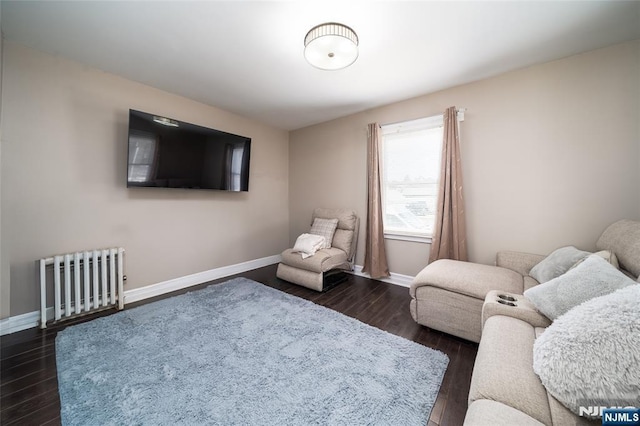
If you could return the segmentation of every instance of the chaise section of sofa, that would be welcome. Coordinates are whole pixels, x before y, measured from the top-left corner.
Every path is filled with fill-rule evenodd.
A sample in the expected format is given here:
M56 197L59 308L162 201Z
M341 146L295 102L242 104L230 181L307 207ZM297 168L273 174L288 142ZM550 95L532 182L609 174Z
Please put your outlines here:
M521 294L527 289L539 283L528 275L530 269L545 256L514 252L499 252L496 259L496 266L486 265L442 259L432 263L422 270L414 279L410 289L411 301L410 306L411 314L416 322L425 326L475 342L479 342L482 334L481 313L486 294L494 289L510 293Z

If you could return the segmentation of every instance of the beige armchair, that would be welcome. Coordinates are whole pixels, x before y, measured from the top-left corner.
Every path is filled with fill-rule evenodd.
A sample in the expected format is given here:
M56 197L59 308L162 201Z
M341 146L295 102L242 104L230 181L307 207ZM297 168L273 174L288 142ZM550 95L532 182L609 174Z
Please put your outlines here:
M285 250L282 254L282 260L277 269L277 277L290 282L318 291L326 291L347 278L345 271L353 270L359 226L359 219L355 212L350 210L318 208L314 210L312 217L312 225L316 218L329 219L338 219L338 224L331 242L331 247L318 250L314 255L303 259L300 253L294 252L292 248Z

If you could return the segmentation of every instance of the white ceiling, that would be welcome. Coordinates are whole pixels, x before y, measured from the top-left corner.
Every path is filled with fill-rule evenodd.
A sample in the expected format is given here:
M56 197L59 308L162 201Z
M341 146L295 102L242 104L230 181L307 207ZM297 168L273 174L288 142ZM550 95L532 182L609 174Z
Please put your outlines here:
M197 2L177 1L102 1L80 2L1 0L2 30L6 39L59 55L284 129L296 129L371 108L484 78L508 71L625 41L640 38L640 1L497 2L301 1L268 2L222 1ZM351 67L338 71L321 71L307 64L303 57L303 39L309 28L327 21L341 22L353 28L360 38L360 56Z

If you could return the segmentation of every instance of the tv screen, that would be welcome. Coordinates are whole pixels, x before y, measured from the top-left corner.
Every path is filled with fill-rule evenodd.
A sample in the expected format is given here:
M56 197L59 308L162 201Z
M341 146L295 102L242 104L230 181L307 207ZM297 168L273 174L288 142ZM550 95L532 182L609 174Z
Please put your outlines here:
M249 170L251 139L249 138L191 124L165 117L146 113L130 109L129 122L127 187L148 187L206 189L232 191L248 191Z

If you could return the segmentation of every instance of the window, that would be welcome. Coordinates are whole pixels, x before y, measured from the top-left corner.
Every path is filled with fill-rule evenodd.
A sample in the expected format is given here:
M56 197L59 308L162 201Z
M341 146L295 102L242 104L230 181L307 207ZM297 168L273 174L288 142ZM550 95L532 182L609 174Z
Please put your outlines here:
M230 182L231 184L230 189L234 191L241 191L241 179L242 173L243 157L245 150L244 144L239 144L233 148L231 160L231 164L230 171L231 177Z
M434 228L440 169L443 132L443 116L439 116L382 126L382 196L384 231L387 238L429 241Z
M129 165L128 177L129 182L139 183L151 181L153 177L156 146L157 145L156 136L150 133L136 131L132 131L129 140L129 152L128 157Z

